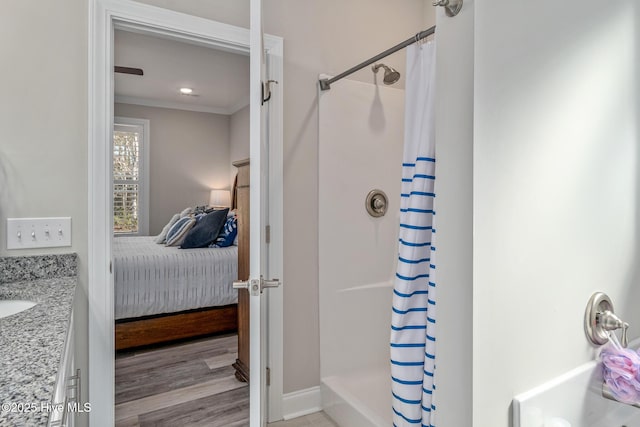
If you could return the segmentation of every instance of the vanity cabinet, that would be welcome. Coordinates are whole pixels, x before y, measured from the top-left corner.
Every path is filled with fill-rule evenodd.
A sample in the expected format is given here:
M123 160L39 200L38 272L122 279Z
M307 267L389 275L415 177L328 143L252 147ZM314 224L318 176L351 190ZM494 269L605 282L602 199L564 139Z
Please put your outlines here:
M78 411L82 411L80 400L80 370L76 368L74 357L75 348L74 341L74 330L73 311L65 340L65 347L58 372L54 393L51 401L53 409L50 413L48 426L53 427L73 427L75 424L75 417Z

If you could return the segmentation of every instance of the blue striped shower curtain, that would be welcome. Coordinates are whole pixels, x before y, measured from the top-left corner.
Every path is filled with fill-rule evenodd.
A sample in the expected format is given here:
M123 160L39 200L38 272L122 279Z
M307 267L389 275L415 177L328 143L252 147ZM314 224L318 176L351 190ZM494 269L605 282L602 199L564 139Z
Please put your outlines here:
M435 87L435 41L424 44L412 45L407 50L407 58L405 116L405 131L399 240L399 252L393 299L391 334L391 366L394 426L435 426L435 381L436 341L435 328L436 324L435 237L434 221L435 142L434 115Z

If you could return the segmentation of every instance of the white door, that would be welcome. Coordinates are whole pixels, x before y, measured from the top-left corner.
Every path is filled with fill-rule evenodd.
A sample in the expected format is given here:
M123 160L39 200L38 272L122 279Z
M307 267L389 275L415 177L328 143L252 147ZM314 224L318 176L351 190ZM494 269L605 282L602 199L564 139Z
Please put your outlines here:
M267 317L265 296L266 288L279 286L279 281L270 277L269 264L269 247L267 243L267 228L269 224L269 178L270 154L267 124L269 103L262 102L268 91L268 80L263 39L262 12L262 0L251 0L250 7L251 18L250 25L250 176L250 271L248 287L250 298L250 427L261 427L266 425L266 365L267 355L266 322Z

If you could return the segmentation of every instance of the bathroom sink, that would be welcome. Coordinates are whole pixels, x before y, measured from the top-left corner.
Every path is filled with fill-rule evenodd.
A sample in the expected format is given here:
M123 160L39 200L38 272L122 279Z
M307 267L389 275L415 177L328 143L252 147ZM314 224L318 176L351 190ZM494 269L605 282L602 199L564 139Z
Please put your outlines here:
M21 300L0 300L0 318L2 318L13 315L28 309L36 305L36 303L31 301Z

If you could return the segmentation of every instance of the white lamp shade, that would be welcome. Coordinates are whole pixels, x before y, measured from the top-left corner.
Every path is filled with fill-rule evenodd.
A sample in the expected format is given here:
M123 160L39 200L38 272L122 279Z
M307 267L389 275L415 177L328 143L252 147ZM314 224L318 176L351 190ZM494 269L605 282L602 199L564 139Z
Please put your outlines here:
M210 196L209 205L213 207L230 207L231 203L230 202L230 190L211 190Z

